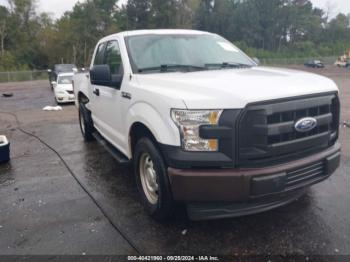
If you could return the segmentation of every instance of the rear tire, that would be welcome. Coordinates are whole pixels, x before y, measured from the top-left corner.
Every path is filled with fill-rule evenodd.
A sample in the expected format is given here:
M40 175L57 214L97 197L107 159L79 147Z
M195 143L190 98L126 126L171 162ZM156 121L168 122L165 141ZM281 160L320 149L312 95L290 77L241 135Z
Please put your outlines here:
M81 132L83 136L85 141L89 142L94 140L93 134L94 130L94 127L93 122L91 117L91 113L88 110L83 103L80 103L79 108L79 120Z
M146 210L153 219L160 221L164 221L169 219L174 212L175 206L171 191L166 165L159 151L150 138L142 138L136 144L134 156L134 169L138 190Z

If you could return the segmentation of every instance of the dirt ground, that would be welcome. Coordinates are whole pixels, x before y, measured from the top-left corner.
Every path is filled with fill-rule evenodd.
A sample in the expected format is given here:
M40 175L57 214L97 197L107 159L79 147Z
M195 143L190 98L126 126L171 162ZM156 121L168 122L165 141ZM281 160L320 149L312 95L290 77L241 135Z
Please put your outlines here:
M180 213L171 222L160 224L149 218L140 204L133 176L129 168L119 166L107 152L96 143L86 144L82 139L79 128L76 108L72 105L64 106L61 112L43 112L42 107L55 104L53 94L47 81L32 82L0 84L0 90L0 111L16 113L22 128L36 135L59 153L67 163L79 180L92 196L94 200L81 187L56 155L36 139L18 130L16 122L12 115L0 114L0 133L7 135L11 142L11 163L0 166L0 255L123 255L140 253L145 254L165 254L266 255L350 255L350 128L341 127L341 138L343 155L340 169L328 180L311 188L305 196L290 205L269 212L246 217L215 221L193 222L188 220L185 214ZM331 78L340 86L342 104L342 121L350 121L350 70L332 67L324 69L308 70ZM7 92L15 94L12 98L3 98L1 94Z

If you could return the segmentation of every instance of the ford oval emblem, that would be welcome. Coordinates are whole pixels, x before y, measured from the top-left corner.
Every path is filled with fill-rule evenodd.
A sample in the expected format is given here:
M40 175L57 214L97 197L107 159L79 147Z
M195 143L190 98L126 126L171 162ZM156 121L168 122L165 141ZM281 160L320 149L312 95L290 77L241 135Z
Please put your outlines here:
M295 127L296 131L303 133L308 132L314 129L317 125L317 121L316 119L311 117L307 117L307 118L300 119L300 120L296 122Z

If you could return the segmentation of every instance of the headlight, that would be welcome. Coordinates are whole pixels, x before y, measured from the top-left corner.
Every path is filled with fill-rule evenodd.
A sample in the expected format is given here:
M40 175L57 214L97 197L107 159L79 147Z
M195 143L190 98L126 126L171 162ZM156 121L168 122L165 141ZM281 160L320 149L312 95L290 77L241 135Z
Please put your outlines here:
M218 139L211 139L209 140L200 138L199 133L200 126L207 125L218 125L219 120L223 110L201 110L197 111L179 110L172 110L171 114L173 120L179 128L181 134L182 140L182 145L183 149L187 151L200 152L213 152L218 151Z

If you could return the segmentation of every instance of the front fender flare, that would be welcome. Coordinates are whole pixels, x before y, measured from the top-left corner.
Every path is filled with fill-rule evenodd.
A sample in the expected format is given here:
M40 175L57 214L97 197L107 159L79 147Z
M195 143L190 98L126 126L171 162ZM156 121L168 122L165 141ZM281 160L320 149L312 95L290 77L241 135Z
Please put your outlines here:
M140 123L147 127L151 132L156 139L158 143L174 146L180 146L181 143L179 129L172 120L170 114L170 109L168 113L160 113L151 105L145 102L134 104L129 110L127 121L127 126L128 134L130 134L132 126L136 123ZM129 146L129 153L131 156L131 149Z

